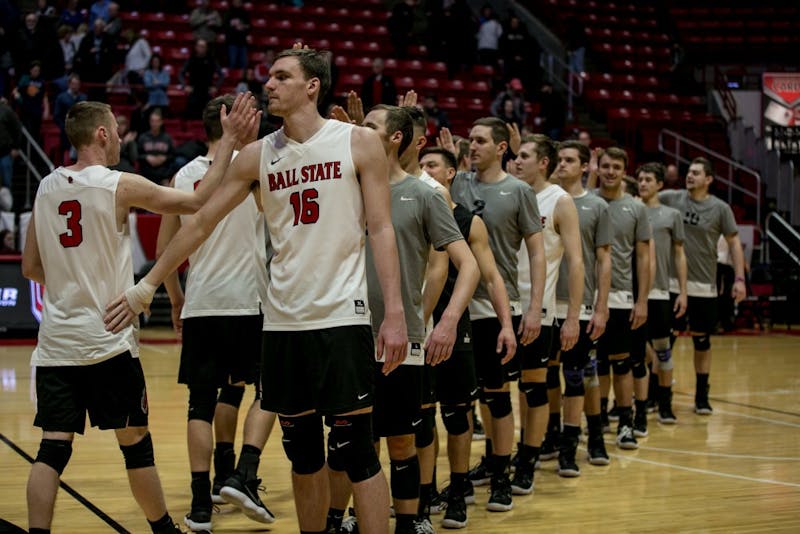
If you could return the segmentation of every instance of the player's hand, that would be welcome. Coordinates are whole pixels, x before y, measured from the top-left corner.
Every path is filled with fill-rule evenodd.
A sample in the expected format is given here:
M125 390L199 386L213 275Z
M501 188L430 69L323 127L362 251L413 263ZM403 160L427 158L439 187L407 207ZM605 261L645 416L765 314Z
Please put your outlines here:
M220 120L223 130L223 136L235 139L240 142L249 142L257 133L257 129L260 122L261 111L255 108L255 98L249 91L237 95L230 109L223 105L220 111ZM255 135L252 133L255 127Z
M599 168L599 162L600 156L603 151L600 147L592 149L589 164L589 169L588 169L590 173L596 174Z
M518 154L519 150L521 146L521 136L520 131L516 123L507 123L506 125L509 132L509 148L513 154Z
M406 94L398 96L398 106L403 107L416 107L418 100L418 96L416 92L412 89L405 93Z
M437 139L437 146L446 150L457 156L456 148L451 131L446 127L442 127L440 130L439 135Z
M517 343L516 336L511 325L502 327L497 339L496 352L498 354L504 354L501 363L503 365L511 360L515 355L517 347Z
M347 112L351 121L355 124L360 125L363 123L365 115L362 101L358 94L352 90L348 93L347 108Z
M522 318L517 332L520 337L520 343L523 345L527 345L533 342L539 336L541 329L541 311L530 308L528 310Z
M578 340L580 326L577 318L567 318L561 326L560 331L561 350L566 351L570 350L574 347Z
M340 106L336 105L331 108L330 117L331 119L346 123L356 123L350 117L345 109Z
M687 310L688 302L688 298L686 293L680 293L677 297L674 304L673 311L675 314L675 318L679 318L683 316Z
M382 371L386 376L399 366L406 359L408 342L406 322L402 310L398 313L390 314L386 314L379 330L376 349L378 354L383 354L385 359Z
M293 50L304 49L309 49L308 45L304 45L301 41L298 41L294 43L292 47Z
M152 301L156 288L143 279L138 283L130 288L111 302L106 308L106 313L104 320L106 330L115 333L120 332L134 321L140 313L145 313L149 315L149 306Z
M732 288L732 297L736 305L746 298L747 293L746 288L744 281L740 279L735 281Z
M647 319L648 310L647 309L647 301L641 301L641 298L640 301L635 303L634 307L631 311L629 320L631 324L631 330L635 330L637 329L646 323Z
M425 347L427 364L434 366L446 360L451 357L457 334L457 323L443 316L426 340Z
M182 332L183 322L181 318L182 309L183 301L172 304L171 311L171 318L176 337L178 341L182 341Z
M596 308L587 326L586 333L589 334L591 340L595 341L601 337L605 331L608 318L608 309L601 310Z

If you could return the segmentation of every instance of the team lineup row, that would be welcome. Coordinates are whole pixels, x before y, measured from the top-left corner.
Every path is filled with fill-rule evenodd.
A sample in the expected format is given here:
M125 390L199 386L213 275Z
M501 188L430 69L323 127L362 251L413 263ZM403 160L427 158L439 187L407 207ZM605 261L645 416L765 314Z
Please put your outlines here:
M258 496L258 459L278 413L293 484L300 532L389 531L390 492L374 444L386 436L396 532L432 532L435 403L439 402L448 436L450 473L443 527L464 528L473 484L490 483L489 511L510 511L514 495L532 492L535 462L558 455L561 476L579 476L576 454L582 413L587 414L589 462L609 464L602 436L613 369L619 448L636 448L636 435L646 435L647 347L651 347L658 383L659 420L671 424L671 329L673 316L688 317L696 351L696 413L709 414L710 327L708 311L715 298L716 241L722 234L729 241L737 274L733 297L744 298L742 253L730 208L707 192L713 173L705 160L690 165L686 191L660 192L664 172L659 165L645 165L637 171L641 201L624 193L625 151L609 148L600 159L598 193L586 191L581 180L589 165L589 149L577 142L554 143L540 135L520 139L501 121L491 118L476 120L469 134L471 172L458 172L452 139L445 131L439 148L424 148L425 117L414 107L376 106L364 118L336 110L337 121L320 117L315 103L331 86L324 55L298 46L277 56L266 85L270 113L283 118L283 128L255 141L259 116L249 95L214 99L203 113L210 151L177 172L172 189L157 186L136 175L108 170L118 160L120 142L109 106L91 102L76 104L67 115L67 132L79 155L75 166L56 169L40 185L23 257L23 274L47 286L42 324L32 362L37 368L37 417L44 434L28 485L30 532L49 532L58 479L69 459L74 432L83 433L87 411L93 426L116 431L134 494L155 533L177 531L164 503L147 426L146 390L132 325L164 281L173 304L173 319L183 338L179 381L189 386L189 450L193 500L183 522L193 531L211 531L212 502L232 502L258 522L275 520ZM134 286L126 222L130 206L165 214L159 236L159 259L148 274ZM259 400L248 410L241 453L235 468L232 429L245 383L259 384ZM479 396L485 426L487 455L477 469L469 470L473 402ZM514 426L509 383L519 381L522 433L511 479ZM185 296L174 273L187 256L191 260ZM342 518L352 493L355 515ZM510 147L516 157L503 168ZM323 421L330 427L326 450ZM213 449L214 485L209 475ZM560 421L563 373L563 429Z

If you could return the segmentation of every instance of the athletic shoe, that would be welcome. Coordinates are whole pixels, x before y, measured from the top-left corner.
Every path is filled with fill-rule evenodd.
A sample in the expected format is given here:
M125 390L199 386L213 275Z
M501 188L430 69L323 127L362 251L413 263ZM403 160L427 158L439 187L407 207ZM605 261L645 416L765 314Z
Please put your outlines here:
M520 462L519 453L519 451L512 456L510 464L510 470L512 473L515 472ZM522 444L517 444L517 451L518 451L522 448Z
M435 534L435 531L429 518L427 516L422 518L418 518L414 521L412 530L413 534Z
M626 425L619 428L616 440L616 443L619 448L626 450L631 450L638 449L638 444L634 435L632 428Z
M534 469L532 465L524 466L521 464L515 473L511 482L511 490L513 495L527 495L533 492L534 488Z
M663 424L673 425L677 423L677 419L672 410L671 406L665 406L660 408L659 407L658 421Z
M225 501L240 508L247 517L255 521L263 523L272 523L275 519L274 515L268 510L259 497L258 492L261 488L259 486L261 479L253 479L248 481L244 481L242 476L237 472L226 480L221 489L220 494Z
M612 432L609 418L608 413L602 410L600 414L601 422L601 430L603 434L610 433Z
M509 511L513 508L511 484L508 476L504 475L503 476L491 479L490 496L486 506L487 510L495 512L502 512Z
M468 471L468 479L472 482L472 486L483 486L489 483L492 477L492 474L489 468L489 460L483 455L479 464Z
M710 415L714 412L707 398L705 399L695 399L695 413L699 415Z
M544 439L540 450L539 461L545 461L557 458L559 453L558 448L559 434L551 432L547 432Z
M639 414L638 411L634 417L633 428L633 433L635 437L643 438L648 436L647 421L647 417L646 413Z
M657 412L658 410L658 403L657 399L652 398L648 398L646 402L646 411L648 414Z
M223 483L215 479L213 483L211 496L213 504L224 504L227 502L220 496L220 491L223 485Z
M447 501L447 506L442 524L443 528L458 529L466 527L467 523L467 518L466 503L464 498L453 497ZM473 503L474 501L474 491L473 493Z
M463 497L465 504L475 504L475 496L473 484L468 479L468 483L465 485ZM449 510L451 499L450 493L452 486L447 486L441 491L440 495Z
M476 416L473 422L473 426L472 441L482 441L486 439L485 430L483 426L481 421Z
M211 518L212 511L209 509L195 509L188 512L184 518L184 524L189 528L191 532L195 532L210 531L212 527Z
M353 512L352 507L350 510L350 515L344 519L340 528L339 529L339 534L358 534L359 530L356 517Z
M559 466L558 471L558 475L565 478L572 478L580 476L580 469L575 460L577 447L577 439L572 443L563 443L561 447L558 459Z
M587 443L588 460L590 464L598 466L606 466L610 464L610 460L606 450L602 436L595 437L597 438L590 437Z
M612 408L612 409L607 412L609 422L618 422L619 420L619 410L615 402Z
M429 501L429 513L434 515L439 514L443 512L447 506L446 502L443 498L441 493L437 489L434 485L431 493Z

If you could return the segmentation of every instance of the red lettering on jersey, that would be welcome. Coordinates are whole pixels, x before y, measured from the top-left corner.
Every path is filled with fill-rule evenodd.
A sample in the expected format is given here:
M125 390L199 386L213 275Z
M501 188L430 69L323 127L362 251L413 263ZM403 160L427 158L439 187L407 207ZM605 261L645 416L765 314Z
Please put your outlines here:
M289 169L272 173L268 173L267 177L270 191L275 191L284 189L298 185L323 180L342 179L341 165L341 161L333 161L307 165L297 169Z
M340 179L342 178L341 171L341 163L340 161L331 162L333 163L333 174L332 178L335 179Z
M301 177L302 175L301 182L303 183L307 183L312 180L311 179L312 175L308 166L305 166L301 168Z
M541 216L541 225L544 227L546 224L546 220L547 220L546 216Z

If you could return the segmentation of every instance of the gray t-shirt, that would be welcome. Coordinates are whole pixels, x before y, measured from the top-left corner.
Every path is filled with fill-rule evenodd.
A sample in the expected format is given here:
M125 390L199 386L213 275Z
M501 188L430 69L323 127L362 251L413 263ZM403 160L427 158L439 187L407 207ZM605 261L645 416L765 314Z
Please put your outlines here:
M475 173L459 172L452 183L450 192L452 199L482 218L487 227L490 245L499 271L504 281L510 301L519 301L517 262L517 252L520 248L522 240L527 236L543 231L535 193L529 185L509 174L496 183L484 183L478 180ZM489 299L489 294L482 280L474 295L475 299Z
M391 185L391 216L395 234L400 262L401 280L401 289L409 342L423 342L425 337L425 325L423 321L422 290L430 247L440 250L450 243L464 239L456 223L452 212L443 196L434 189L412 176L407 176L404 180ZM371 310L373 331L376 336L384 317L385 311L381 289L373 259L373 253L367 241L367 276L369 305Z
M600 197L588 191L573 199L578 213L584 265L584 283L583 302L584 306L593 307L597 285L595 263L596 265L596 249L611 244L611 230L607 202ZM567 302L569 298L569 273L567 262L561 262L556 292L557 301Z
M688 281L707 285L716 290L717 245L720 235L729 236L739 232L731 208L716 196L710 196L699 202L691 199L688 190L672 190L658 193L661 203L675 208L682 214L685 234L685 248L687 261ZM708 295L693 295L696 296L715 296L715 292ZM690 287L689 295L693 292Z
M669 283L670 273L674 273L673 248L673 242L681 242L685 241L684 229L681 215L678 210L664 205L654 207L647 207L647 213L653 234L656 256L656 274L653 289L664 291L669 291Z
M611 283L611 292L631 292L630 300L627 304L632 304L633 284L633 265L635 254L636 242L650 241L652 233L648 219L645 205L626 193L622 198L614 200L607 200L612 232L611 258L612 262ZM608 306L614 309L616 303L610 297Z

